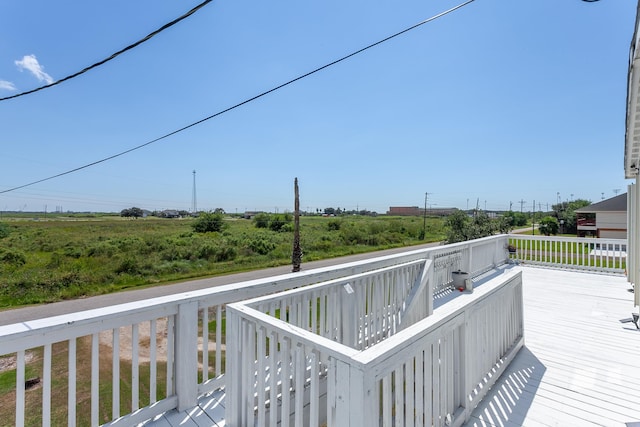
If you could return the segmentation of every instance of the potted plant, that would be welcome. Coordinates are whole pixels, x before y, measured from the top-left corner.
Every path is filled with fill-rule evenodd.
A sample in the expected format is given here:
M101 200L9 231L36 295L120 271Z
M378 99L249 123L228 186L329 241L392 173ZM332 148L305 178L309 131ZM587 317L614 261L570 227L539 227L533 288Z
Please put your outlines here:
M515 254L516 252L516 246L512 244L508 244L507 249L510 255L511 254Z

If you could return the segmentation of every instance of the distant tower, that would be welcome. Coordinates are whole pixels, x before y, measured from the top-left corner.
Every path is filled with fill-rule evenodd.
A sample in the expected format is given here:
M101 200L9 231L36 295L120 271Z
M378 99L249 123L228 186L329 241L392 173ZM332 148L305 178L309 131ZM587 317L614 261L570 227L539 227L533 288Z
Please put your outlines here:
M196 214L197 212L197 207L196 186L196 170L193 170L193 184L192 199L192 203L191 210L192 214Z

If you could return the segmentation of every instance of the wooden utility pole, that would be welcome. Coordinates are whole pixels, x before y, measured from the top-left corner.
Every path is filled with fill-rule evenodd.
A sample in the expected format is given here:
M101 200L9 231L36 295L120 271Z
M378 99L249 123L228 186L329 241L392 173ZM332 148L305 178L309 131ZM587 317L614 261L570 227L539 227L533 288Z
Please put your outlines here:
M423 239L426 239L426 229L427 209L427 204L428 192L425 192L425 202L423 214L423 229L422 233Z
M293 265L292 272L299 272L301 268L302 251L300 246L299 213L299 195L298 182L297 177L294 180L294 238L292 256L292 263Z

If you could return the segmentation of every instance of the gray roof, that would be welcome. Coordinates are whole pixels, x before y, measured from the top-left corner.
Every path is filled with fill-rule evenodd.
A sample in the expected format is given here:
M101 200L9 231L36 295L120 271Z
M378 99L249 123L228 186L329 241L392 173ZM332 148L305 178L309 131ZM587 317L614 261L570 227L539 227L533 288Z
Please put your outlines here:
M627 210L627 194L623 193L612 198L604 200L576 210L575 212L585 213L600 212L623 212Z

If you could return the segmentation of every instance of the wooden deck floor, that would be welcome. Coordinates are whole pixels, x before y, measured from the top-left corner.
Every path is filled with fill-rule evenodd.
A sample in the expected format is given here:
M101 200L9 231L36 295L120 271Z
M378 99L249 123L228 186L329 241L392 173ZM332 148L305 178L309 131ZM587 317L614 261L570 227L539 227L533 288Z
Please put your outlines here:
M538 268L523 268L525 324L525 346L474 412L467 426L621 426L640 421L640 333L632 323L620 323L621 319L630 318L633 310L633 296L624 277L572 272Z
M621 323L620 319L629 318L633 309L632 294L624 277L607 275L523 267L525 323L525 346L474 412L466 426L573 426L640 427L640 405L640 333L632 323ZM210 396L201 398L197 407L183 413L169 412L146 424L145 427L204 426L224 426L224 393L218 392Z

